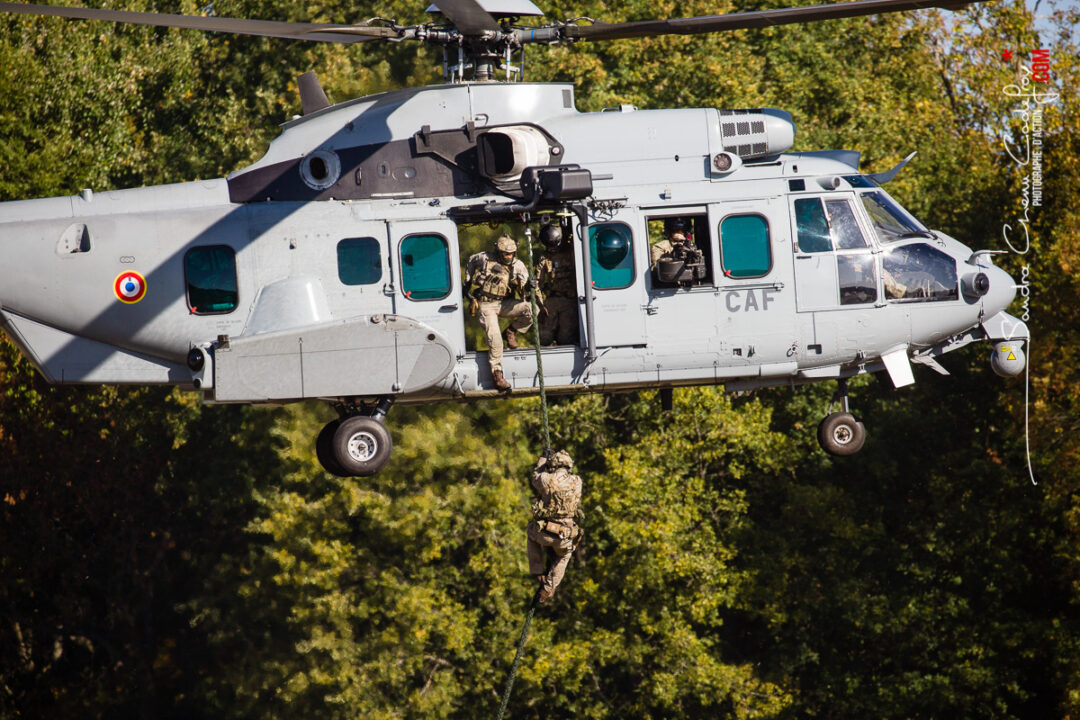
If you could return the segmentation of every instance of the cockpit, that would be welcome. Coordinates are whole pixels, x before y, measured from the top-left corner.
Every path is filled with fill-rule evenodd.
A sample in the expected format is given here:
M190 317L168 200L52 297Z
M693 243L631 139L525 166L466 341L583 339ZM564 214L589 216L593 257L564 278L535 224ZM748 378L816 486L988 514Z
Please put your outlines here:
M802 259L831 253L836 256L836 282L839 287L839 302L841 306L876 303L879 291L883 300L892 303L927 302L958 300L960 296L956 258L943 250L944 242L889 196L873 178L861 174L842 177L854 192L855 198L839 196L798 197L792 201L797 229L796 251ZM880 250L880 264L875 265L871 240ZM855 218L859 205L865 211L861 222ZM875 274L883 281L879 287Z

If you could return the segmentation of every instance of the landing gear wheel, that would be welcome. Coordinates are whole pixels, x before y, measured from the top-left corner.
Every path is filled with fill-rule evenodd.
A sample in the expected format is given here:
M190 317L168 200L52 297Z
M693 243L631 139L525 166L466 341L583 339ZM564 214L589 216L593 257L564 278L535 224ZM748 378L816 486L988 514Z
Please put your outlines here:
M346 477L350 474L335 460L332 447L334 436L343 419L336 419L326 424L319 434L316 440L316 454L320 463L327 472L339 477Z
M851 455L859 451L865 442L866 434L865 426L848 412L830 413L819 425L818 432L819 443L827 453L837 456L846 456Z
M353 416L342 421L334 433L331 443L332 456L334 460L348 476L371 476L380 470L390 459L392 444L390 433L383 424L369 417L363 416Z

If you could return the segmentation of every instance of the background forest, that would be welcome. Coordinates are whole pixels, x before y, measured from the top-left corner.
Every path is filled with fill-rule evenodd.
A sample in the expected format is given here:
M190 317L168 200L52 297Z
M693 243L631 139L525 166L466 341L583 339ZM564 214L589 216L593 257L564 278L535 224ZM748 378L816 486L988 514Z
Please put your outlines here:
M1039 26L1016 0L998 0L956 15L931 11L690 38L670 37L529 50L529 79L574 81L581 111L616 105L784 108L797 122L796 149L859 148L865 171L884 172L913 149L920 153L888 189L920 218L977 248L1006 248L1001 227L1011 223L1016 251L1000 258L1014 277L1030 281L1030 450L1036 485L1029 479L1025 457L1025 385L993 376L984 344L945 356L950 378L916 369L917 385L897 391L873 377L854 385L853 400L871 435L860 455L837 461L818 449L814 432L833 388L826 385L732 396L714 388L677 390L673 411L664 414L654 393L585 396L554 402L554 436L578 461L585 483L586 542L555 602L538 613L509 711L514 718L1080 718L1080 239L1080 67L1075 14L1042 3ZM372 480L337 479L320 471L311 442L330 411L314 403L271 409L200 406L197 397L167 390L48 387L5 340L0 339L0 718L471 718L493 715L533 586L526 576L527 471L541 443L535 400L395 409L390 417L396 448L391 467ZM332 100L436 80L440 55L432 48L369 44L349 48L0 15L0 201L222 176L259 158L281 122L300 110L294 77L315 67ZM1030 248L1017 241L1026 173L1004 149L1024 135L1023 102L1007 94L1038 47L1049 49L1055 101L1045 106L1044 206L1031 209ZM378 15L418 21L425 3L217 0L218 16L351 22ZM781 4L767 1L554 0L541 4L551 18L589 16L610 21L709 14ZM193 0L116 0L111 8L199 13Z

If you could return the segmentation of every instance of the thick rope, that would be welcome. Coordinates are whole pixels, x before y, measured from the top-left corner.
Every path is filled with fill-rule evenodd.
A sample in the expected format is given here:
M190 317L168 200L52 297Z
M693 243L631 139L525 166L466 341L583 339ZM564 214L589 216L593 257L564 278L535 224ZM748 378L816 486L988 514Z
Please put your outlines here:
M515 656L508 676L497 717L497 720L502 720L507 706L513 685L515 681L527 636L528 630L535 612L539 597L540 591L539 588L534 595L530 604L523 627L521 635L517 644Z
M545 453L550 453L552 449L550 434L550 427L541 352L538 303L536 297L536 286L530 289L530 300L533 319L534 340L539 384L539 393L541 401L541 411L544 439ZM524 234L526 244L528 249L529 275L535 282L536 278L534 262L531 230L526 223Z

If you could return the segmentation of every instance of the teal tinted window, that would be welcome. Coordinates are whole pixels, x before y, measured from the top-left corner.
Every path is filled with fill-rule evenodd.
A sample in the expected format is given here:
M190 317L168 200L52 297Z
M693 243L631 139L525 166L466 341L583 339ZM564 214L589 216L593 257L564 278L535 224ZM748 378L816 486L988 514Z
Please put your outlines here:
M634 264L632 236L629 226L621 223L603 223L589 226L591 272L593 287L597 289L613 289L629 287L634 281Z
M228 246L193 247L185 256L184 264L188 305L191 311L196 314L219 314L232 312L237 307L238 297L235 252Z
M451 286L448 242L440 235L412 235L402 240L400 248L402 291L406 297L415 300L441 299L449 294Z
M801 252L827 252L832 250L829 226L821 200L817 198L803 198L794 200L797 229L798 246Z
M771 267L771 254L767 221L760 215L739 215L726 218L720 224L721 248L721 264L724 275L731 278L759 277L767 274Z
M337 246L338 275L341 282L346 285L366 285L380 282L382 275L381 250L378 240L366 237L364 238L349 238L341 240Z

